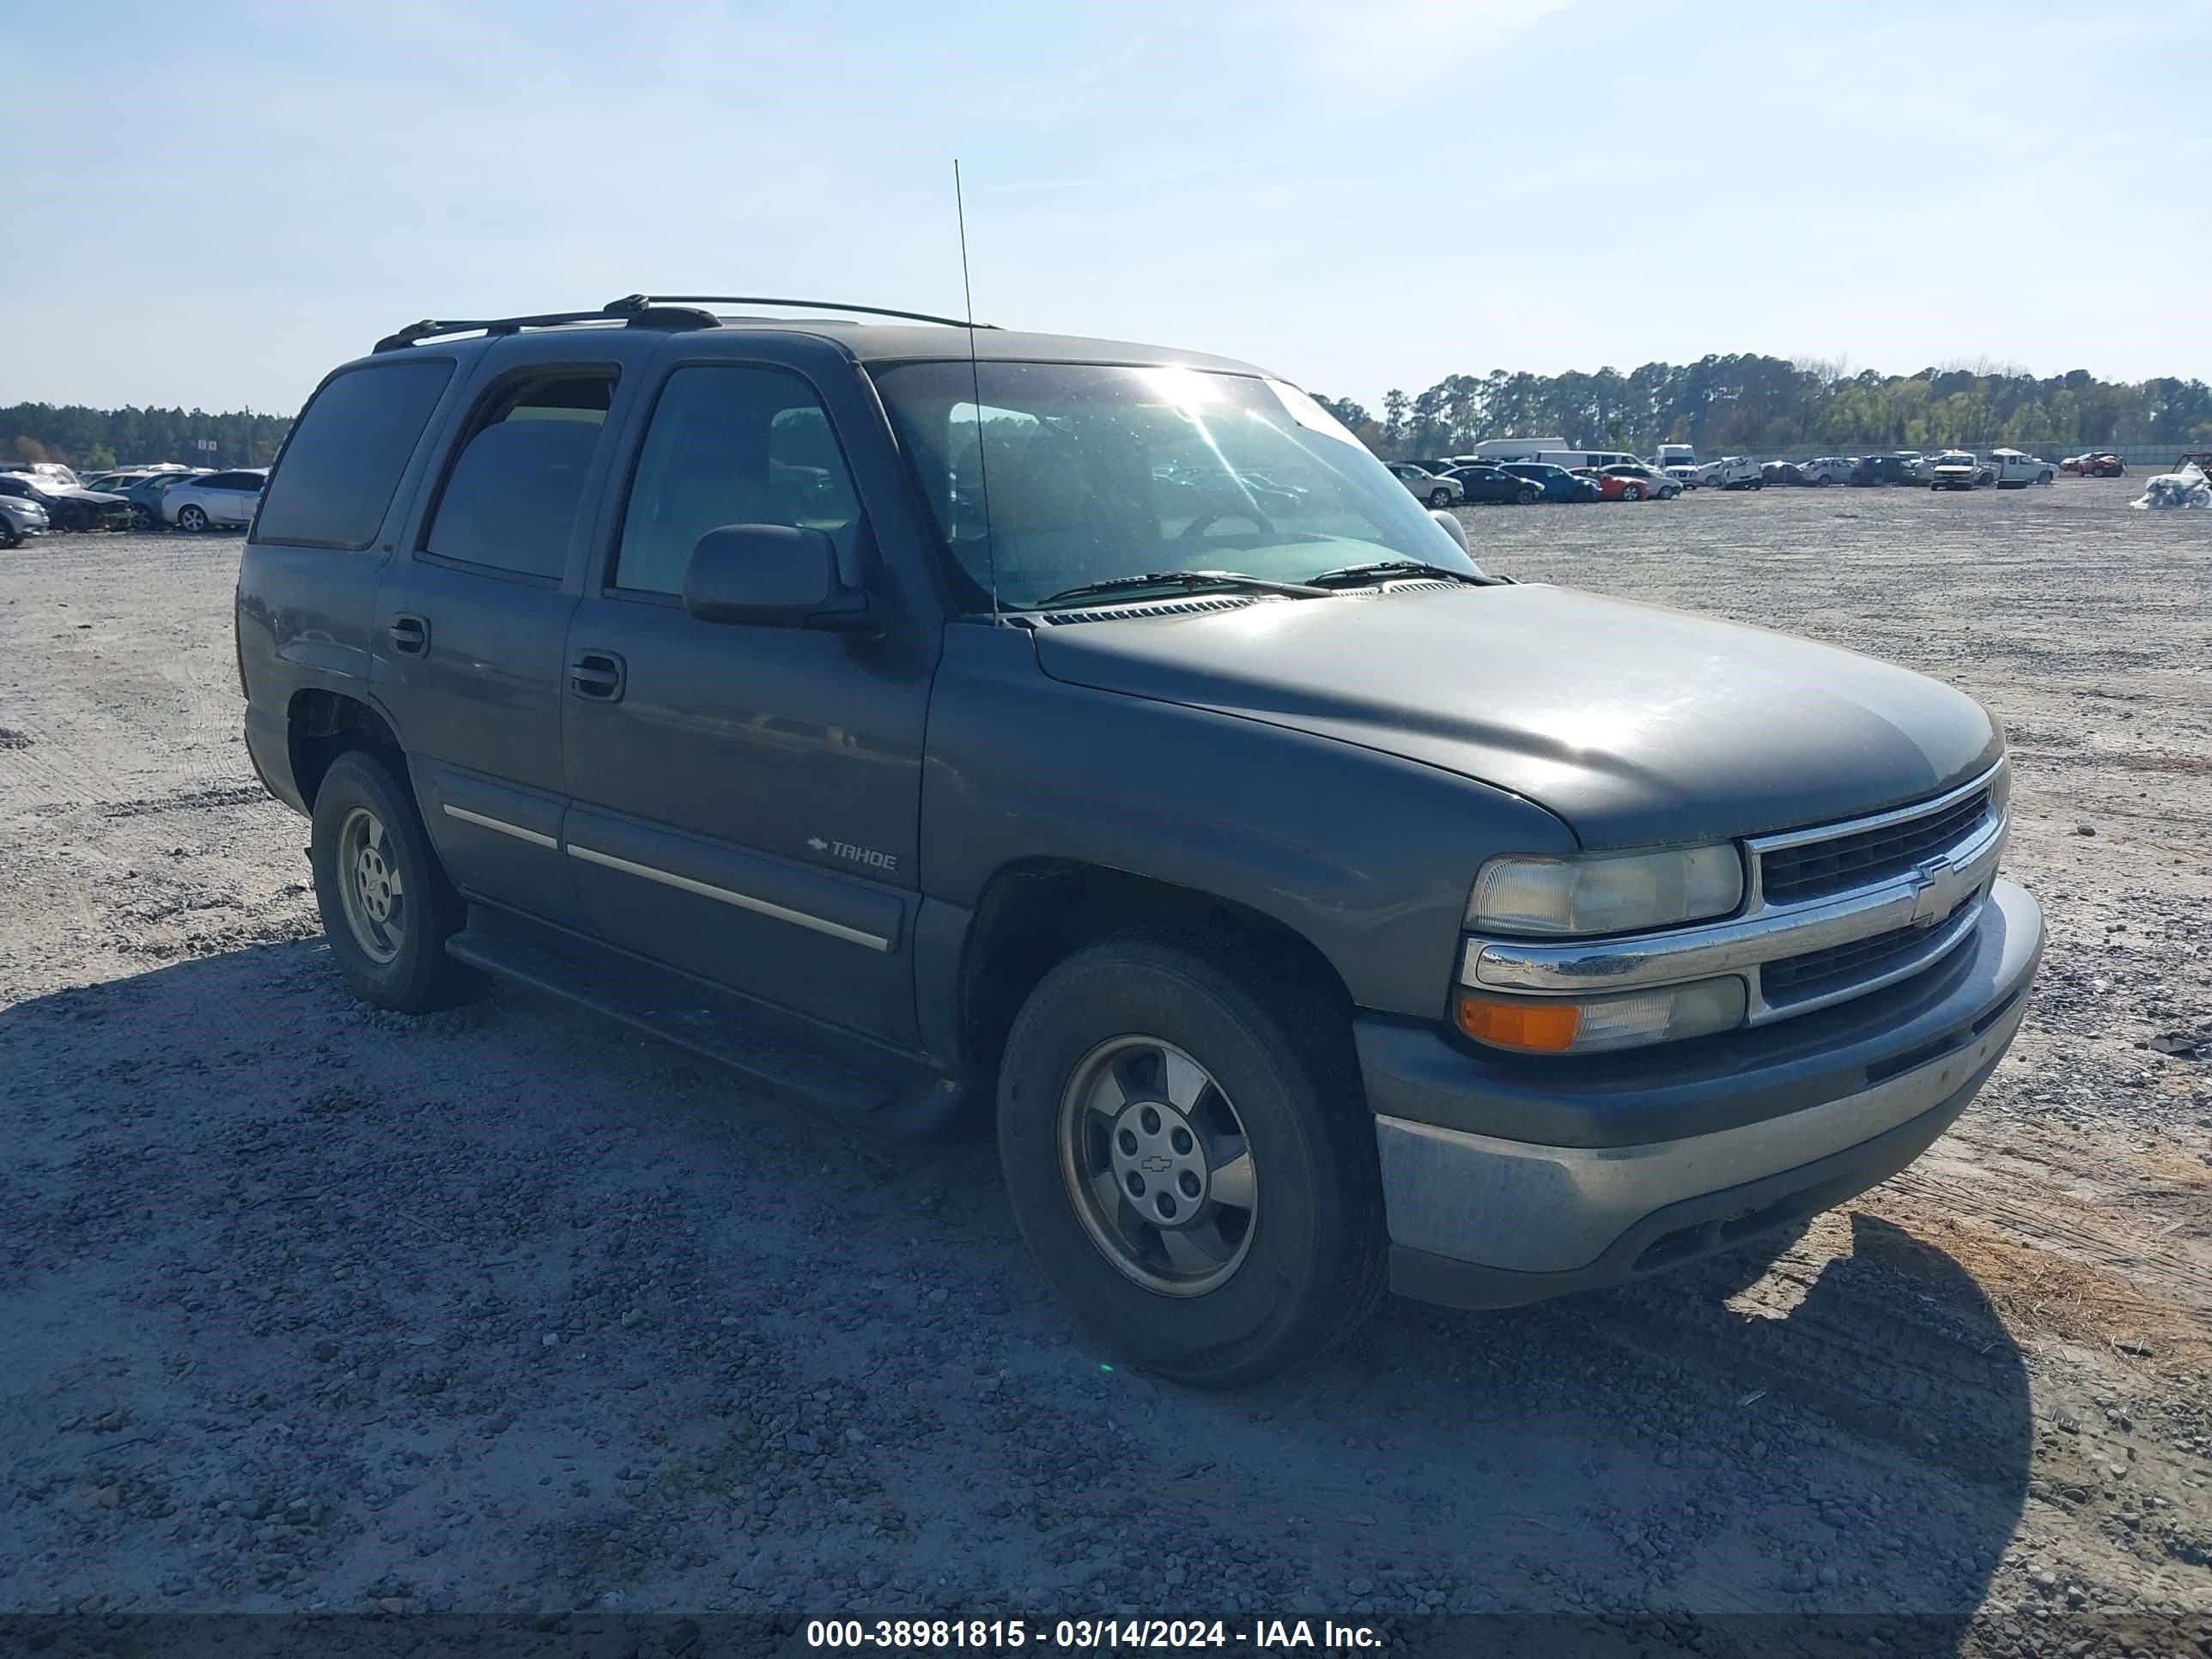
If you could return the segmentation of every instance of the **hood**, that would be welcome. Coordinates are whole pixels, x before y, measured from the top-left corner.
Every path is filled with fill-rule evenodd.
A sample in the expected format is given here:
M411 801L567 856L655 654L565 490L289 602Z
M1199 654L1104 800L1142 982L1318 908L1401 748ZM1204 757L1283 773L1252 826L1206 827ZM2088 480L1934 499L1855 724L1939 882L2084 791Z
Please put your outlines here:
M1765 630L1544 585L1407 591L1388 598L1273 601L1181 616L1042 625L1035 632L1041 668L1057 680L1291 726L1440 768L1533 799L1569 823L1587 848L1612 848L1757 834L1832 821L1911 802L1975 776L2002 752L1995 721L1972 698L1940 682L1864 656Z

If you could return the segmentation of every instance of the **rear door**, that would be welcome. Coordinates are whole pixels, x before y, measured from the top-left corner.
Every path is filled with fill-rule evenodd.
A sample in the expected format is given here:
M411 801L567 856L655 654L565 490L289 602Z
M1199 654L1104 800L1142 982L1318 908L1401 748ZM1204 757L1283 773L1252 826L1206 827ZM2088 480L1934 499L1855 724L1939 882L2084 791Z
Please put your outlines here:
M404 546L390 564L378 592L372 638L376 685L397 716L427 825L453 882L468 896L563 926L576 921L576 900L560 844L563 800L561 720L565 633L578 596L583 531L605 473L611 427L621 418L624 339L610 332L557 361L537 338L501 343L485 352L472 402L442 445L443 472L429 480Z
M862 440L883 452L869 476L896 479L880 415L852 369L823 381L771 362L682 361L682 341L653 398L601 571L574 611L566 658L567 846L583 915L593 932L641 955L807 1016L902 1045L915 1040L910 933L916 908L921 757L936 634L909 610L894 606L883 638L708 623L689 615L679 599L690 550L707 531L728 523L811 527L832 537L848 582L861 586L881 570L878 535L910 535L902 492L880 483L877 500L865 501L847 455Z

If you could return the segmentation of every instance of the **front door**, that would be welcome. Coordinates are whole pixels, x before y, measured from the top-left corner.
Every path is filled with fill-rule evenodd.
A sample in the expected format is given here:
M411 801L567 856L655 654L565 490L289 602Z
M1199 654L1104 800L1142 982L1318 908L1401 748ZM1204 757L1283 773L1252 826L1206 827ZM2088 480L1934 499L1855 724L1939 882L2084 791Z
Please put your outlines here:
M930 664L896 629L886 639L701 621L679 599L691 549L708 530L734 523L817 528L832 537L848 580L861 581L873 562L872 532L830 419L811 383L788 369L725 361L675 366L659 388L638 454L604 583L590 583L569 626L564 694L568 790L567 850L583 913L592 930L623 947L763 1000L897 1044L915 1037L909 937L916 904L920 769Z
M392 562L379 588L372 640L375 680L398 722L427 825L448 872L465 894L558 923L574 923L576 902L559 840L563 799L561 714L566 635L577 588L568 578L580 505L587 501L617 381L614 364L574 363L496 374L467 418L459 447L410 546Z

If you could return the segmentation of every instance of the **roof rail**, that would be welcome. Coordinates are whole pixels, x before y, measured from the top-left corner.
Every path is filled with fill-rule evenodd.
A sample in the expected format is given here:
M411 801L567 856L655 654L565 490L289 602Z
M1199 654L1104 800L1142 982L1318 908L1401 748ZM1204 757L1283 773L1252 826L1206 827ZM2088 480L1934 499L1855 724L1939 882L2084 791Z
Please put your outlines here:
M489 336L510 335L526 329L542 329L590 322L617 322L626 326L682 331L720 326L720 319L709 312L678 306L660 306L633 295L637 303L623 301L599 310L553 313L485 319L424 319L404 327L378 341L372 350L378 354L405 349L429 339L479 331Z
M767 305L787 307L884 316L956 327L997 328L996 324L970 324L968 320L893 308L798 299L722 295L647 295L639 293L609 303L605 309L608 313L626 313L664 306L677 307L727 304Z

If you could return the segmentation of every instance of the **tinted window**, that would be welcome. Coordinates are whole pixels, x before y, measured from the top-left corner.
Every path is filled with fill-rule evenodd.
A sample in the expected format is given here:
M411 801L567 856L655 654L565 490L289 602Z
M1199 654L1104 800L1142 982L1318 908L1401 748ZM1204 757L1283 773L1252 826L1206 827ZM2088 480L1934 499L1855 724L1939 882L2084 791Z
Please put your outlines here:
M447 477L421 549L436 556L525 575L557 579L562 574L584 483L602 431L615 382L612 374L564 374L510 383L497 392L479 415Z
M678 594L694 546L708 531L730 524L768 524L821 530L831 536L848 571L861 514L847 465L825 413L806 381L783 371L734 366L692 366L674 371L660 393L636 464L612 586L634 592Z
M414 359L345 371L324 385L300 418L268 483L255 534L261 542L356 550L369 546L380 529L405 465L454 369L451 359Z

